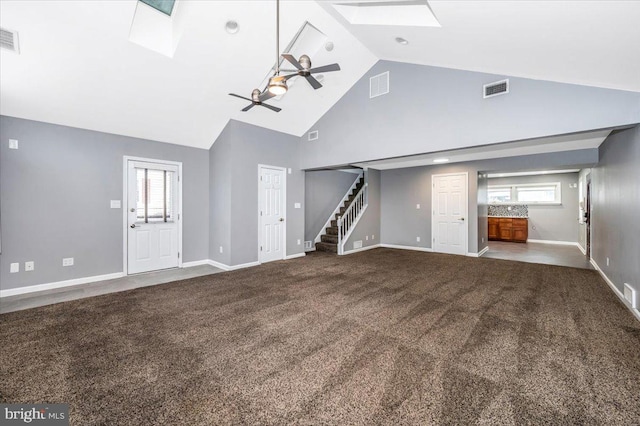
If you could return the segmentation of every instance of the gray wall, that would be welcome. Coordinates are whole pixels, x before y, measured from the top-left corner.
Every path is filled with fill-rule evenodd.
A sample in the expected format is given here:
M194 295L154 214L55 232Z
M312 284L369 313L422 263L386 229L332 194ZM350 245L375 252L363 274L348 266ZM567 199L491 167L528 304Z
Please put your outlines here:
M589 168L580 170L579 175L579 187L581 187L581 199L579 195L579 203L582 202L582 208L586 210L587 183L590 178L591 170L592 169ZM578 241L583 250L586 250L587 246L586 242L587 236L587 230L586 223L583 219L582 223L579 223L579 237ZM584 210L580 213L583 214Z
M592 256L595 261L621 292L623 291L623 283L628 283L640 292L640 222L637 217L640 210L640 126L635 127L609 136L600 147L600 162L592 171ZM611 260L608 267L606 260L607 256Z
M210 187L212 212L211 217L210 254L212 259L232 266L258 261L258 164L290 168L292 173L286 175L287 228L287 256L304 252L304 173L299 167L299 139L290 135L231 120L213 146L210 155L211 178ZM301 208L295 210L294 203L300 203ZM219 245L223 246L223 255L219 253Z
M123 200L123 159L125 155L183 162L183 262L208 258L208 232L209 202L208 181L209 167L207 151L174 145L2 116L0 120L0 184L2 244L0 259L0 281L2 290L72 279L119 272L123 271L123 210L110 208L110 200ZM9 274L9 263L20 262L21 273ZM19 139L19 150L8 150L8 139ZM63 257L75 257L74 267L62 267ZM35 261L35 271L24 272L24 261Z
M345 243L344 248L345 252L353 250L353 245L354 241L362 240L362 248L380 243L381 205L381 173L377 170L369 169L365 171L365 181L368 185L368 207L358 222L352 233Z
M555 174L497 178L489 179L488 185L528 184L533 183L561 183L561 205L538 205L528 204L529 220L528 239L574 242L579 242L579 235L578 188L570 188L570 184L577 184L579 178L577 173Z
M338 204L342 199L348 190L359 176L354 173L346 172L335 170L323 170L321 171L307 171L305 174L305 240L310 241L314 240Z
M478 207L478 176L480 172L500 171L537 170L546 168L570 166L575 168L598 163L598 149L590 149L556 153L532 155L445 165L419 167L382 171L381 184L381 243L418 247L431 248L431 178L433 174L441 174L467 172L469 176L468 189L468 211L469 229L468 252L476 253L483 248L482 238L486 239L485 230L488 226L486 218L483 214L485 206ZM416 203L421 203L421 209L416 209ZM421 241L416 243L416 236L421 236Z
M319 168L399 156L576 132L636 123L640 122L640 93L510 77L510 94L486 99L482 99L482 85L502 79L506 76L385 61L379 61L309 130L319 130L319 140L302 143L302 168ZM390 70L390 94L369 99L369 77Z
M477 174L477 208L478 214L477 227L477 245L478 253L488 247L488 219L487 221L488 213L488 179L486 173L481 172Z

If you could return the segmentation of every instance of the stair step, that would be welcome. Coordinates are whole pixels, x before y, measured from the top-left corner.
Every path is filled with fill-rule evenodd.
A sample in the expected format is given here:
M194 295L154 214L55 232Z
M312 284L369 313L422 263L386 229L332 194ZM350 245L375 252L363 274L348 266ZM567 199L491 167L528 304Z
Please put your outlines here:
M331 227L336 227L337 229L337 219L333 220L331 220Z
M320 242L315 244L317 252L318 251L329 252L333 253L337 253L337 244L328 243L322 242Z
M338 235L332 235L326 234L321 236L321 242L335 244L339 243L338 242Z
M333 227L328 227L325 229L325 233L328 235L336 235L337 237L338 231L338 230L337 226L331 226Z

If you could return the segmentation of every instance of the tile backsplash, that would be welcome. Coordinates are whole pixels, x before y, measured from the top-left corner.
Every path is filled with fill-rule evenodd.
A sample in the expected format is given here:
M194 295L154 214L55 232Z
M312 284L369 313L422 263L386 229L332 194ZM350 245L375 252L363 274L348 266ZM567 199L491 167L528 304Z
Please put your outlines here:
M488 205L488 216L516 217L528 217L528 205Z

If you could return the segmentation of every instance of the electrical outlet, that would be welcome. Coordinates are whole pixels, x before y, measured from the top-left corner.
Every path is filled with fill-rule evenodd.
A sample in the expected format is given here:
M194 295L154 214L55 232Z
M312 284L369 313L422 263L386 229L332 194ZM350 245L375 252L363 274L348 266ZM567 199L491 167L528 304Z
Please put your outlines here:
M11 263L10 266L10 273L18 273L20 270L20 264L18 263Z
M610 264L610 260L608 256L606 259L606 266L609 266Z
M376 239L375 238L375 236L373 233L372 235L372 240Z
M482 243L486 242L485 241L485 239L483 236L482 238Z
M416 209L420 209L421 208L420 204L416 204Z
M15 149L17 150L19 146L18 144L18 140L12 139L10 139L9 142L9 149Z
M299 239L297 239L297 245L301 245L301 240Z
M35 262L33 261L27 261L29 262L25 262L25 271L33 271L35 268Z
M73 266L74 264L74 259L73 257L71 258L63 258L62 262L62 266L64 267Z
M369 236L368 235L365 237L366 241L370 240L369 239Z
M219 252L222 253L223 253L223 248L221 245L219 248Z
M419 242L421 241L421 239L418 235L418 237L416 237L416 241Z

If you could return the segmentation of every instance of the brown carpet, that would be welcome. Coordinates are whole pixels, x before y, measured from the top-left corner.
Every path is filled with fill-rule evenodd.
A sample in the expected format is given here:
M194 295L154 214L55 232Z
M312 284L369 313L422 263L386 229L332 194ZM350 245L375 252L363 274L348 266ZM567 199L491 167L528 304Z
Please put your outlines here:
M320 253L294 260L8 314L0 315L0 391L5 402L69 402L72 424L190 424L609 424L638 424L640 417L640 325L594 271L487 259L382 249L341 257Z

